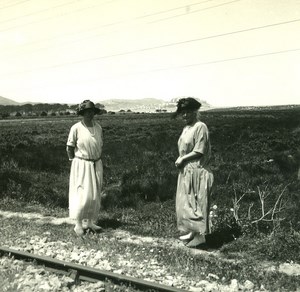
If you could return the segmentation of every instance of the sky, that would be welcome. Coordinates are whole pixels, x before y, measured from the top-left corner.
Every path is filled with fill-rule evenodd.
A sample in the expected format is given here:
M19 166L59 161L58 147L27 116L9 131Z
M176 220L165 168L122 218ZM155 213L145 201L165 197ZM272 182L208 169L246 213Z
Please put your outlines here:
M300 104L300 0L115 0L0 0L0 96L20 102L67 103L79 103L85 99L90 99L95 102L110 99L129 99L156 98L169 101L173 98L188 96L199 98L216 107L233 106L259 106Z

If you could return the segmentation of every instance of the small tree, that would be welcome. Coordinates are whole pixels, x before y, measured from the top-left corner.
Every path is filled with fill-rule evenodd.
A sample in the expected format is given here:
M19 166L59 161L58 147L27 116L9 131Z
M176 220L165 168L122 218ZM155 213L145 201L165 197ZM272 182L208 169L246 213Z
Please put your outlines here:
M10 116L9 115L8 113L1 113L0 115L2 118L6 118Z
M99 112L100 115L108 113L106 112L108 111L104 109L100 109L100 114Z

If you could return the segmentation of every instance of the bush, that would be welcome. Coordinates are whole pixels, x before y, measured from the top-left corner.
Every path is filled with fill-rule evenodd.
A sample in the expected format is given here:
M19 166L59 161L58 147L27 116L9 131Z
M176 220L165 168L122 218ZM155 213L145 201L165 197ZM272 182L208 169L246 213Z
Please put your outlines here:
M292 230L283 230L267 235L262 234L258 234L255 236L251 235L247 235L243 236L237 240L232 242L228 245L224 245L220 250L226 254L248 251L247 252L251 258L255 259L259 259L265 261L270 260L274 260L288 262L300 262L300 234Z

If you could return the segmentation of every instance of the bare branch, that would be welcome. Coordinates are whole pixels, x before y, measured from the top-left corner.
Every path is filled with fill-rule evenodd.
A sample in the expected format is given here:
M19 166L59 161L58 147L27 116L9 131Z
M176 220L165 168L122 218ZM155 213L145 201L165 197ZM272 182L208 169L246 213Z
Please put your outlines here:
M254 204L253 202L252 202L249 207L248 210L248 218L250 221L251 217L251 210Z

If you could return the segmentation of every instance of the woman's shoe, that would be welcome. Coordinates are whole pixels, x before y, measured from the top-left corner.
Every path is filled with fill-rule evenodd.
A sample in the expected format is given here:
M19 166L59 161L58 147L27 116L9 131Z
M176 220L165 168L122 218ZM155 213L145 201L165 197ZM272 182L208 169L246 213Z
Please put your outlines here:
M189 242L188 242L186 246L192 248L196 247L202 244L206 243L205 236L205 235L199 233L195 235L193 239Z
M196 233L191 232L190 233L180 236L179 239L183 241L189 240L193 239L193 238L195 234Z
M84 234L84 230L83 230L82 226L79 225L75 225L74 229L75 233L79 236L82 236Z

